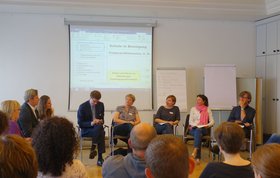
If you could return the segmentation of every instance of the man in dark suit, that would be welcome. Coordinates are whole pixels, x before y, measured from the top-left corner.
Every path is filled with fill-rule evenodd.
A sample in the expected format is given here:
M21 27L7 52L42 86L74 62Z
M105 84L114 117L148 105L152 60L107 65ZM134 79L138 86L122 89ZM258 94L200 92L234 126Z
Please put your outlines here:
M24 137L31 137L33 129L36 127L39 122L38 119L38 112L36 108L35 108L39 102L38 91L34 89L29 89L25 91L24 99L25 101L21 107L20 115L18 121L20 128Z
M95 90L90 93L90 100L89 100L85 102L80 105L77 113L78 123L78 124L81 129L81 136L84 137L92 137L92 144L91 151L89 157L91 159L93 159L97 154L96 150L95 149L97 143L98 153L98 158L97 165L101 167L104 161L102 157L102 153L105 153L105 134L103 126L104 120L104 105L103 103L99 101L101 97L101 93L99 91Z

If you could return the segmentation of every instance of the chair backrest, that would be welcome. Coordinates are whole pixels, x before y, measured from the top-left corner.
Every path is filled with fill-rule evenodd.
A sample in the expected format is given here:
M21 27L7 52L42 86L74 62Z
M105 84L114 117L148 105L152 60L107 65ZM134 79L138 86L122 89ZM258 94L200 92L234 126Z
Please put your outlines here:
M189 122L190 114L187 114L184 127L184 135L187 135L189 126Z
M156 114L153 114L153 124L154 128L156 124L155 120L156 118Z

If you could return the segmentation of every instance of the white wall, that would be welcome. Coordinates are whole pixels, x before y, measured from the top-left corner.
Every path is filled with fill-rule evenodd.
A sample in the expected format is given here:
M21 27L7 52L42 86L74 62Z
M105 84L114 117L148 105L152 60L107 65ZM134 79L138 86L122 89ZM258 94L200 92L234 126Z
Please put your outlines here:
M7 99L16 99L22 103L24 91L29 88L35 88L39 90L39 95L47 94L51 97L53 105L55 109L55 114L66 116L71 120L76 123L76 113L67 111L68 106L69 64L68 39L68 28L64 24L64 15L50 15L6 13L2 13L0 17L0 59L1 63L0 68L1 83L0 92L0 101ZM213 63L234 64L237 66L237 77L255 77L255 26L253 22L226 21L216 21L161 19L156 19L158 25L154 31L154 70L158 67L185 67L187 70L187 83L188 107L193 106L197 93L203 93L203 68L205 64ZM151 122L153 112L150 111L140 112L142 120ZM108 125L111 118L111 112L106 113L106 121Z

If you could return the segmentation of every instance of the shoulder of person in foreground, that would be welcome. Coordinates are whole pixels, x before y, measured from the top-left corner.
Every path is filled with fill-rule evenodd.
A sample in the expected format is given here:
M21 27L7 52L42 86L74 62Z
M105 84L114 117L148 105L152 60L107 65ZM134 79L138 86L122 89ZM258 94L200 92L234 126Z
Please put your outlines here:
M62 176L63 177L68 177L66 178L71 177L75 178L73 177L82 178L88 178L88 175L84 165L83 164L80 160L74 159L72 165L66 165L65 171L64 172Z
M125 172L126 174L124 167L123 169L123 164L124 156L120 155L114 155L116 156L111 156L106 159L105 160L102 167L102 176L105 178L122 177Z

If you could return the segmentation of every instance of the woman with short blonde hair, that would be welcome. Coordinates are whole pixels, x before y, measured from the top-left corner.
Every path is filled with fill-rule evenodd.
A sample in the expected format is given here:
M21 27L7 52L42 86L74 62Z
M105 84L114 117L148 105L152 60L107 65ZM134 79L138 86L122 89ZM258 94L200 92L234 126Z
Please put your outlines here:
M133 105L135 101L135 96L132 94L127 94L125 97L125 104L121 106L118 106L114 115L113 120L115 126L113 135L119 135L124 136L128 138L133 127L141 122L138 112L138 111L134 105L133 107ZM123 139L123 142L124 140L127 144L128 139ZM117 141L118 140L114 140L115 144Z
M1 103L1 110L8 116L9 120L9 129L3 134L15 134L21 136L22 136L22 134L19 126L17 122L18 118L19 118L20 110L20 104L15 100L6 100Z

